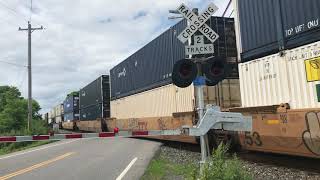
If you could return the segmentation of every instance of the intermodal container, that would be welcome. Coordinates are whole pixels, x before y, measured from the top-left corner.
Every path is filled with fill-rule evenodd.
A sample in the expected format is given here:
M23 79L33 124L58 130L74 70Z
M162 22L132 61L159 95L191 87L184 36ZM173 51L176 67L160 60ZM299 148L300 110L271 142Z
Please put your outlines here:
M54 107L54 112L53 110L54 114L55 117L62 116L64 112L63 108L63 104L60 104Z
M192 85L186 88L179 88L172 84L163 86L139 93L114 100L111 101L111 116L120 119L138 118L159 117L172 117L174 113L193 112L196 108L196 98L194 86ZM222 108L240 107L241 103L240 96L239 79L226 79L218 84L217 86L207 87L206 85L204 88L204 96L205 104L211 104L218 105Z
M94 81L89 84L80 90L80 120L95 120L98 118L106 118L110 117L110 91L109 76L107 75L102 75Z
M243 62L255 59L276 53L283 50L290 49L315 42L320 40L320 26L319 22L320 16L320 0L238 0L234 0L234 4L236 24L236 31L238 42L239 53L241 53L241 61Z
M80 117L79 110L78 113L73 112L69 112L64 114L64 121L72 121L79 120L79 115Z
M276 105L283 103L288 103L291 109L318 108L320 107L320 41L309 44L288 50L287 49L282 57L277 53L247 62L239 64L240 87L241 91L242 106L245 107Z
M177 37L185 28L187 24L185 20L183 20L170 28L146 45L116 66L110 71L111 81L111 99L113 100L149 90L172 83L171 74L172 76L172 69L175 62L186 57L185 52L185 45L178 40ZM233 18L212 17L207 23L210 26L219 34L219 38L214 44L215 53L210 55L215 55L224 56L230 63L237 63L237 54L234 24ZM205 41L205 43L210 43L209 41ZM238 72L235 73L237 76Z
M68 95L63 104L64 111L65 115L67 113L75 112L79 112L79 96L78 94L74 94L72 95Z

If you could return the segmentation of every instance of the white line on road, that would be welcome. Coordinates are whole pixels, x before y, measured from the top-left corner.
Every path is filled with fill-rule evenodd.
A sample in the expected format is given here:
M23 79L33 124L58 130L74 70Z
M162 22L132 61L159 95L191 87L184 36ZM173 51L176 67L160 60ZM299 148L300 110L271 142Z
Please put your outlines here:
M123 171L116 179L117 180L121 180L133 165L136 161L138 159L136 156L128 165Z
M41 150L46 149L57 146L62 145L68 144L79 140L81 139L76 139L74 140L68 141L63 143L55 144L50 146L46 146L41 148L36 149L25 152L23 152L7 156L3 157L0 157L0 160L9 158L25 154Z

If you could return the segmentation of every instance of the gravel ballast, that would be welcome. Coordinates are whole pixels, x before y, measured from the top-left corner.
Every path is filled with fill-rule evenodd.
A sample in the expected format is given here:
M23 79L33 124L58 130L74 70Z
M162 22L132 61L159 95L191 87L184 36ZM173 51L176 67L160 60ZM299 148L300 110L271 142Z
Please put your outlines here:
M261 180L293 180L291 179L298 180L302 180L306 179L315 180L320 180L320 172L313 172L305 170L297 169L283 166L271 165L268 163L259 163L244 159L243 160L240 155L239 159L242 161L243 166L247 171L251 173L254 179ZM176 145L172 145L173 143L163 145L160 149L160 152L159 156L167 159L173 163L186 164L194 163L198 163L201 159L201 155L197 146L185 144ZM299 160L295 163L304 163ZM296 158L293 155L292 158Z

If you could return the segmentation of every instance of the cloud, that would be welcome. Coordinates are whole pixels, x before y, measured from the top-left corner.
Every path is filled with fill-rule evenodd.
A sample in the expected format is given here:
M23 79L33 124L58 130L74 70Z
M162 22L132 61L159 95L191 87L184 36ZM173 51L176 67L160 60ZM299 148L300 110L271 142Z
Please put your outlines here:
M67 93L81 88L103 74L108 74L110 69L156 37L170 26L177 22L176 20L168 20L168 10L177 8L182 1L176 0L116 0L90 0L33 0L33 8L31 14L29 1L21 0L1 0L0 5L0 22L3 24L0 33L0 85L8 85L17 86L22 92L23 96L27 97L27 73L26 68L11 65L1 62L6 61L23 65L27 65L27 33L23 31L18 31L18 27L26 28L27 22L31 17L32 27L39 27L43 25L45 29L41 31L33 31L32 38L33 92L33 96L40 104L44 113L63 101ZM185 0L184 3L190 7L198 7L202 10L211 0ZM215 2L222 10L226 5L228 0L216 0Z

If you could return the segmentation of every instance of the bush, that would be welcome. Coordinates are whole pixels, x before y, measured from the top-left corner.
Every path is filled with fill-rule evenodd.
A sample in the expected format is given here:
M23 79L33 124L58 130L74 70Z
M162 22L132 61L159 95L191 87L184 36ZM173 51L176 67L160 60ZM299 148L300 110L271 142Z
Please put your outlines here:
M216 180L214 179L221 180L249 180L253 179L251 175L245 170L243 168L242 164L234 154L232 157L228 157L227 150L228 152L228 147L222 144L220 144L216 150L214 150L212 155L203 166L203 169L201 174L197 174L198 171L193 171L191 175L192 179L207 180Z

